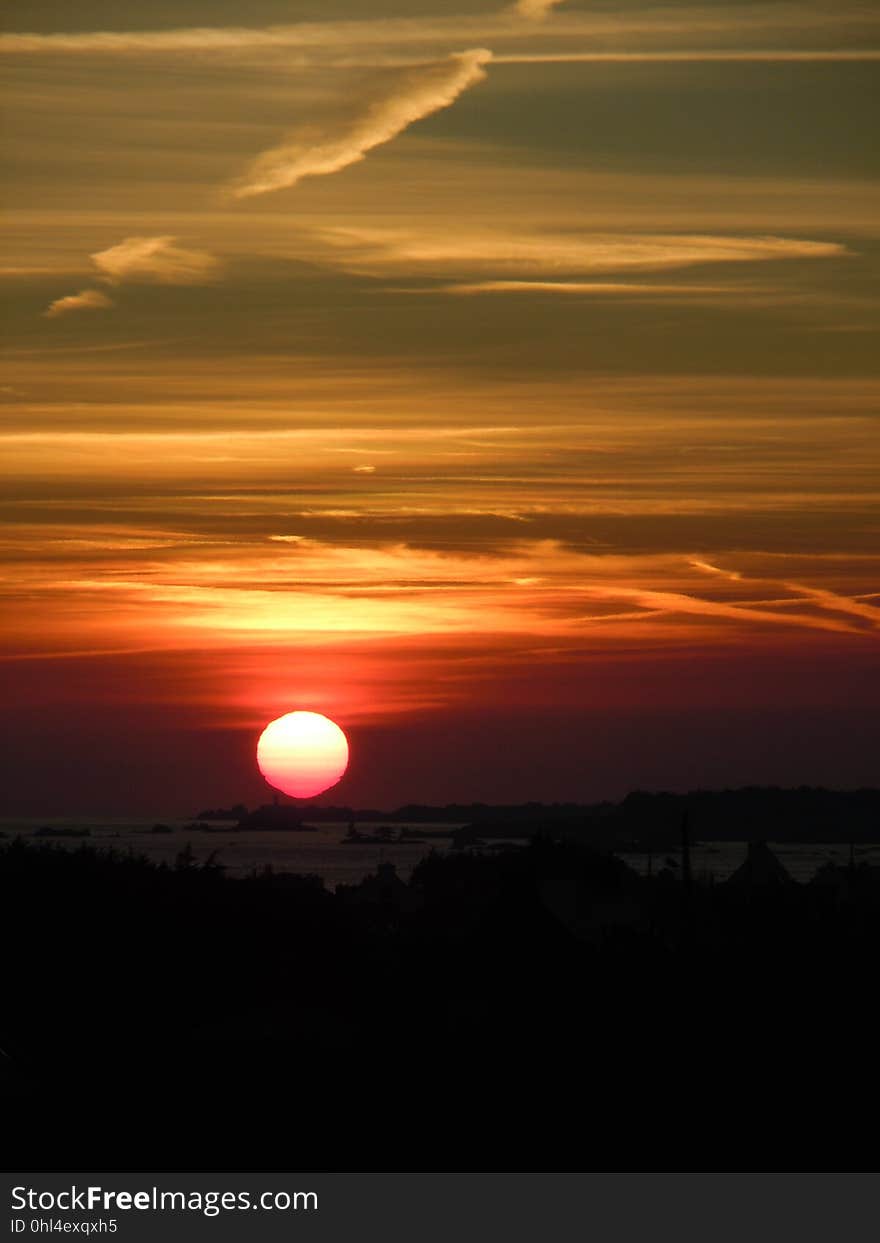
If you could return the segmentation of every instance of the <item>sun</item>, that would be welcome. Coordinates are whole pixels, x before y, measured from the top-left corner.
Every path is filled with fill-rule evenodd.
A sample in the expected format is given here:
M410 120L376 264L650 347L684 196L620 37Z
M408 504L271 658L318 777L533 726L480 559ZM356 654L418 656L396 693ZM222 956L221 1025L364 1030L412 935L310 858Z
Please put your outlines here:
M340 727L326 716L308 711L294 711L271 721L262 732L257 745L257 764L263 776L270 785L293 797L306 798L316 795L336 784L344 774L348 765L349 749L346 736Z

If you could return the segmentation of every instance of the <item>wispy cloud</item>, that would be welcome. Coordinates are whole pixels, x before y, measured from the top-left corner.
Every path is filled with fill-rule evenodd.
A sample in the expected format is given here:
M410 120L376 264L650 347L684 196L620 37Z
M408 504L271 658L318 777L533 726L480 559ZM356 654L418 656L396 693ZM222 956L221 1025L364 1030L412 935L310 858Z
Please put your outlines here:
M288 70L291 63L353 64L414 63L466 42L489 43L499 54L514 50L532 37L541 19L560 7L564 0L515 0L504 7L485 13L321 21L265 26L183 27L159 30L34 33L10 32L0 35L0 55L174 55L202 51L219 57L266 56L278 50ZM728 44L733 41L732 57L784 59L791 53L818 59L841 56L867 57L878 55L872 46L878 20L864 5L836 6L812 4L726 6L696 4L659 7L649 4L620 11L620 6L559 12L551 26L562 46L551 58L602 58L595 45L596 38L639 40L643 48L619 55L619 59L636 58L661 46L697 59L703 54L694 41L708 40L709 56L727 57ZM815 34L826 33L829 53L818 48Z
M513 6L513 11L525 18L533 20L541 20L545 18L565 0L516 0Z
M800 604L811 605L822 611L855 617L872 624L872 628L880 630L880 608L868 602L869 597L854 597L834 590L807 585L797 581L760 578L745 575L739 571L726 569L717 565L693 558L690 563L695 569L718 576L734 584L747 582L767 584L785 593L791 593L790 598L769 602L783 605ZM835 626L839 628L844 624L836 620Z
M417 47L466 35L490 35L522 24L510 19L509 13L495 13L472 18L460 15L453 18L431 17L390 19L337 20L266 26L238 27L234 26L180 27L162 30L57 32L47 33L11 32L0 34L0 53L7 55L60 54L152 55L204 51L217 54L253 51L263 54L273 50L315 52L375 47Z
M850 253L843 244L799 238L702 234L515 233L501 230L424 232L368 228L326 229L321 235L349 269L369 274L389 272L412 275L486 274L494 288L503 276L522 281L543 278L559 291L565 277L607 272L662 271L716 263L739 263L836 257Z
M99 274L98 279L112 287L127 283L187 286L208 284L217 279L221 271L221 262L208 252L175 246L176 238L167 236L135 236L127 238L117 245L91 255L91 259ZM44 313L49 319L80 310L108 309L116 304L100 290L88 289L55 300Z
M785 588L798 594L822 609L837 613L841 613L864 619L872 624L875 629L880 629L880 607L867 603L867 598L851 597L831 590L811 587L798 582L784 582Z
M461 93L485 78L484 66L492 57L487 49L471 49L451 56L444 60L396 72L384 93L365 101L354 117L338 126L305 127L293 133L288 139L258 156L242 179L233 187L233 195L239 198L250 197L292 186L305 177L332 174L362 160L368 151L393 139L415 122L453 103Z
M544 293L564 295L612 296L644 298L648 297L726 295L737 292L736 287L720 285L617 282L517 280L512 279L454 283L441 287L441 292L464 295L488 293ZM755 292L751 286L744 286L743 292Z
M235 641L253 648L269 643L296 641L307 646L331 646L339 637L389 639L442 635L486 638L498 643L516 635L576 648L586 643L613 651L613 644L637 641L642 651L691 641L706 645L793 631L835 635L860 642L876 639L880 609L827 588L812 588L761 577L778 594L772 599L755 599L748 577L708 588L701 568L676 555L585 554L554 540L510 540L497 549L438 550L391 542L329 542L293 534L271 534L253 542L192 540L159 531L83 532L87 539L59 548L55 530L39 528L42 556L17 574L14 599L25 588L36 632L22 647L49 652L64 634L54 602L76 611L81 629L102 649L112 633L129 644L191 647L194 635L205 649ZM34 533L22 530L18 537L33 542Z
M872 62L880 60L880 49L866 47L849 49L791 49L779 48L757 49L708 49L617 52L584 51L573 49L560 52L527 52L495 56L495 64L607 63L611 64L692 63L778 63L847 62Z
M44 313L46 318L56 318L79 311L90 310L100 310L112 308L115 304L109 297L99 290L91 289L85 289L76 294L64 296L53 301Z
M177 246L175 236L135 236L127 238L117 245L92 255L91 259L105 281L112 284L133 283L149 283L187 286L209 284L220 275L221 265L217 258L208 252Z
M587 588L584 593L597 599L634 601L650 618L668 614L727 620L744 624L777 625L792 629L800 628L844 634L860 633L844 621L800 612L795 609L783 608L779 610L756 607L747 602L731 602L707 598L684 592L666 591L616 585L611 587ZM593 622L604 620L590 615L581 620ZM784 605L789 602L783 600L778 603Z

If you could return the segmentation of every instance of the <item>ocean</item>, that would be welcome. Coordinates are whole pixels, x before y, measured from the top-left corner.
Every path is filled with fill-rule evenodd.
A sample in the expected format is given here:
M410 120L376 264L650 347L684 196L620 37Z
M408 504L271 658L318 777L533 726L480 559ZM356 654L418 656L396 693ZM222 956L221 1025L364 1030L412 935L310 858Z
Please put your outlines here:
M0 819L0 831L8 842L16 836L73 850L84 844L143 856L152 861L173 864L179 853L189 847L196 862L205 862L212 856L232 877L245 877L270 866L276 871L318 874L330 891L338 884L355 884L376 870L378 862L392 862L403 880L408 879L417 862L433 849L442 852L452 848L448 839L418 840L403 844L396 842L345 844L346 823L325 823L306 833L265 830L238 831L231 822L213 822L208 830L192 828L192 821L162 820L171 832L153 833L154 820L45 818L39 820ZM837 844L769 843L794 880L806 882L828 861L844 865L849 857L849 846ZM745 842L706 842L692 846L692 871L696 881L725 880L746 858ZM653 854L619 852L620 857L641 874L668 866L675 872L681 868L680 852L662 850ZM87 837L39 837L36 832L43 826L90 830ZM855 848L855 860L880 867L880 845L860 845ZM459 825L394 824L394 834L404 827L434 832L451 831ZM374 833L380 824L358 823L360 833Z
M206 862L212 854L230 877L242 877L263 871L268 864L276 871L318 874L330 891L338 884L354 884L375 871L379 861L393 863L402 879L407 880L417 862L433 849L443 850L449 847L447 839L407 842L343 844L347 823L324 823L307 832L262 830L238 831L232 822L212 822L207 830L192 829L192 821L168 819L162 821L172 832L155 834L151 829L156 820L78 818L0 819L0 831L8 841L16 836L73 850L83 845L143 856L151 861L173 864L179 854L189 846L196 862ZM57 829L89 829L88 837L41 837L36 834L43 825ZM459 825L393 824L395 835L404 827L437 833L448 827L450 832ZM373 833L381 824L358 823L357 830L366 834Z

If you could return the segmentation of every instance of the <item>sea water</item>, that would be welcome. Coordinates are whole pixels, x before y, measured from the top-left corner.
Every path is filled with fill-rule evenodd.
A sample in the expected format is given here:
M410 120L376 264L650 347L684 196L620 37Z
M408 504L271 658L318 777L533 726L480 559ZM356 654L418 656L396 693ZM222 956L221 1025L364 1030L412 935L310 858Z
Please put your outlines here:
M323 823L308 831L237 830L233 822L208 822L208 829L193 828L190 821L165 820L170 832L153 833L153 820L63 818L45 819L0 819L0 831L8 842L16 836L73 850L86 846L142 856L155 863L163 862L173 865L180 853L189 847L195 863L205 863L211 856L233 878L261 872L269 865L274 871L319 875L331 891L339 884L355 884L374 872L380 862L393 863L399 876L406 881L417 863L433 850L442 853L452 848L450 838L380 843L345 843L346 823ZM808 882L827 861L843 866L849 859L849 846L839 844L770 842L770 847L795 881ZM696 843L691 850L691 870L696 881L723 881L745 860L747 848L744 842ZM619 856L642 875L668 867L678 875L682 861L678 851L657 851L651 855L641 852L619 852ZM880 867L880 845L855 846L855 861ZM40 827L89 829L88 837L34 836ZM452 831L460 825L394 823L394 835L404 828L433 832ZM381 824L357 823L359 833L374 833Z
M174 864L179 854L189 846L195 863L204 863L212 856L230 877L243 877L262 872L269 865L274 871L320 875L330 891L340 884L355 884L376 871L379 862L393 862L400 878L407 880L416 864L433 849L442 852L450 847L449 839L416 840L411 844L392 841L380 843L344 843L347 823L323 823L308 831L237 830L233 822L204 822L209 828L193 829L191 821L163 820L171 832L153 833L154 820L68 818L0 819L1 846L19 835L26 840L75 850L83 846L145 857L152 862ZM395 823L392 827L395 837L403 827L435 833L447 829L450 833L460 825L412 824ZM38 830L44 826L56 829L88 829L88 836L76 837L38 836ZM380 824L357 823L358 833L375 833Z

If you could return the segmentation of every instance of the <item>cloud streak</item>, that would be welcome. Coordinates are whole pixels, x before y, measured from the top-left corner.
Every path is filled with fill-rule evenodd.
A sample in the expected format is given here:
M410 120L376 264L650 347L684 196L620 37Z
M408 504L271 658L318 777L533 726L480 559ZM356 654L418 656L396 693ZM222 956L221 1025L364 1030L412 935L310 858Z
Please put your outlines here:
M689 562L694 568L723 578L732 583L738 584L744 582L763 583L793 594L790 598L768 602L775 605L807 604L828 612L855 617L870 623L873 629L880 629L880 608L867 602L867 598L850 596L830 589L810 586L796 581L756 578L737 571L732 571L698 559L693 559ZM834 625L839 628L844 624L837 620Z
M697 566L676 555L585 554L556 540L513 540L495 549L437 550L391 541L332 542L291 534L275 534L249 541L205 541L155 529L84 530L71 545L66 527L65 557L57 557L57 530L40 527L43 555L26 567L18 564L15 595L25 588L36 631L22 644L23 654L49 654L70 629L67 613L47 605L63 603L76 612L80 627L103 649L113 632L125 643L188 648L195 637L205 649L235 641L252 648L279 641L326 647L339 638L418 638L433 635L487 637L499 643L505 635L578 647L585 643L610 652L637 639L642 652L684 642L727 643L733 623L740 638L775 631L811 631L863 642L875 640L880 610L836 591L762 579L782 594L775 600L757 600L747 593L753 578L732 576L737 590L704 588L706 564ZM18 538L35 538L26 530Z
M414 63L465 42L489 43L500 53L530 38L544 17L560 7L564 0L516 0L505 8L483 14L319 21L253 27L229 26L188 27L160 30L33 33L11 31L0 36L0 55L171 55L202 51L219 56L266 56L276 50L285 54L286 67L294 55L299 63ZM785 59L794 54L809 59L875 57L876 17L861 6L777 5L736 6L722 12L717 5L698 4L664 9L650 6L621 11L563 11L552 22L552 31L559 34L564 51L549 54L549 59L651 59L650 46L660 41L673 49L668 55L700 58L705 54L692 46L695 39L711 40L708 58ZM643 40L649 47L632 53L596 53L594 40L607 37ZM815 36L804 46L805 32L826 32L831 51L817 49ZM719 41L740 40L740 48L729 56ZM754 48L754 37L775 40L770 47ZM571 40L590 41L573 48Z
M456 283L442 287L441 292L464 295L491 293L529 293L570 295L638 297L726 295L737 291L729 286L719 285L616 282L517 280L511 279ZM753 292L750 287L746 287L744 292Z
M139 283L196 286L211 283L219 276L221 266L216 257L205 251L178 247L174 236L158 236L133 236L106 250L94 253L91 257L103 280L110 284Z
M542 279L560 293L567 277L599 273L666 271L705 264L766 262L779 260L839 257L852 253L840 243L776 236L743 236L715 234L581 233L505 232L501 230L425 232L367 228L325 229L320 236L339 253L344 267L369 274L392 271L402 275L434 275L447 278L450 273L485 274L490 286L497 289L502 278L509 277L528 287L527 280ZM479 280L460 292L484 292L487 283Z
M112 308L115 304L109 297L99 290L91 289L85 289L76 294L64 296L53 301L44 313L46 318L58 318L74 312L90 310L103 310Z
M513 7L513 11L523 18L540 21L548 17L555 8L562 4L565 0L517 0Z
M516 64L591 63L627 64L678 63L754 63L872 62L880 60L880 49L870 48L840 49L777 49L722 50L710 49L621 52L605 52L572 50L560 52L530 52L499 55L494 58L497 65Z
M128 283L185 286L198 286L212 283L221 273L221 263L209 252L178 247L173 236L133 236L106 250L94 253L90 257L99 274L98 278L107 285L116 286ZM55 300L43 314L50 319L77 311L107 309L115 306L113 300L99 290L88 289Z
M235 198L251 197L293 186L303 178L333 174L362 160L369 151L392 140L417 121L452 104L462 93L485 78L484 66L492 58L487 49L471 49L451 56L445 60L402 71L395 75L392 88L385 93L368 101L360 112L341 126L307 127L293 133L288 139L258 156L242 179L232 189Z

